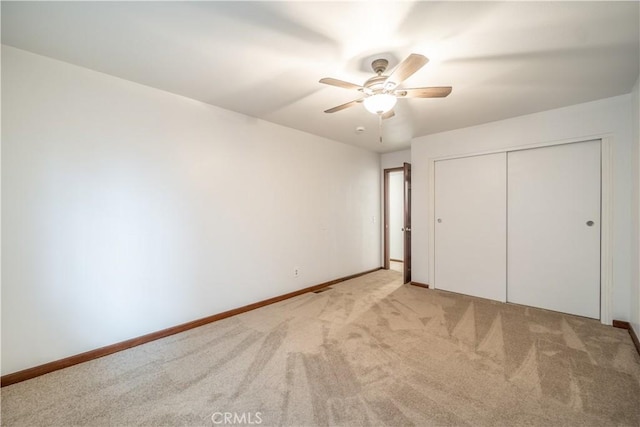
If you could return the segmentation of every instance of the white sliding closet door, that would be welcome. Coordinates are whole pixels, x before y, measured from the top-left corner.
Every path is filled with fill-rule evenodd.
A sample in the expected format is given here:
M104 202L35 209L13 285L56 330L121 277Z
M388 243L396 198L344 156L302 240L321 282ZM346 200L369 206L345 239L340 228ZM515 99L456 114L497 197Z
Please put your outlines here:
M435 251L434 288L441 289L501 301L506 301L506 153L493 154L439 161L435 162Z
M594 318L600 318L600 199L601 195L600 152L600 140L511 152L508 153L508 246L507 299L511 302Z

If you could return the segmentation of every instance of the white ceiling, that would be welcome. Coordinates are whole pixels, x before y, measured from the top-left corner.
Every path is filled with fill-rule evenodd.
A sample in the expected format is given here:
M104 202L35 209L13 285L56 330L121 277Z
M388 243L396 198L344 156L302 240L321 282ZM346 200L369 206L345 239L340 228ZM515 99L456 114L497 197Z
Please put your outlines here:
M321 136L381 152L394 151L409 147L410 138L631 92L639 73L640 56L639 35L640 12L638 2L292 2L1 2L3 43ZM321 77L332 77L360 84L373 75L369 62L380 54L391 59L391 67L414 51L430 58L430 62L405 82L402 87L453 86L453 93L445 99L405 99L398 102L395 117L384 122L385 143L378 143L378 119L360 105L332 114L324 114L323 110L357 98L359 93L318 83ZM356 126L365 126L365 133L356 134Z

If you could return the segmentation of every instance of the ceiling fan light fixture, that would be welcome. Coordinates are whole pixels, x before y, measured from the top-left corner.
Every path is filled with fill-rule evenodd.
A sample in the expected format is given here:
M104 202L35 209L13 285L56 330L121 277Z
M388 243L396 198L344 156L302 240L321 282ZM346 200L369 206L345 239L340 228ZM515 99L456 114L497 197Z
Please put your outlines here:
M370 112L374 114L383 114L391 110L395 106L397 99L396 97L390 94L384 93L380 93L368 97L364 99L363 103L365 108Z

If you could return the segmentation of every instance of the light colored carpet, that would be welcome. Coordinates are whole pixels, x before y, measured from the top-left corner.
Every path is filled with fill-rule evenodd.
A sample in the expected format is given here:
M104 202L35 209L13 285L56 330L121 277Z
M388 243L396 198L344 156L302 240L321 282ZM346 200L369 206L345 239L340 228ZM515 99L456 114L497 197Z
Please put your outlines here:
M336 285L324 293L310 293L142 346L1 389L3 425L43 426L100 425L203 426L224 425L224 413L236 414L227 424L244 420L245 425L343 426L372 425L398 426L411 425L547 426L566 425L597 426L640 425L640 359L626 331L601 325L597 321L540 310L404 285L398 272L383 270Z
M403 272L404 268L404 266L403 262L393 261L389 261L390 265L389 266L391 270L394 270L399 272Z

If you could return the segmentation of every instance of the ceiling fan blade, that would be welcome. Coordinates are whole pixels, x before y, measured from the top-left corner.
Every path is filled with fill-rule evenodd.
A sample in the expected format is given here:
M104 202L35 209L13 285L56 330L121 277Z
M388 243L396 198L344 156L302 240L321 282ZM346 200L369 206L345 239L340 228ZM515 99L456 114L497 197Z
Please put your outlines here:
M393 94L398 97L411 98L439 98L448 96L452 92L452 87L425 87L421 88L412 88L396 90Z
M362 102L364 98L348 102L324 111L326 113L333 113L347 108L355 105Z
M384 85L385 89L392 89L416 72L429 61L425 56L413 53L412 53L394 69L391 75L385 80Z
M343 88L353 90L363 90L363 87L352 83L332 78L323 78L318 82L325 84Z
M395 114L393 110L391 110L381 115L382 119L387 119L391 118L395 116Z

